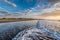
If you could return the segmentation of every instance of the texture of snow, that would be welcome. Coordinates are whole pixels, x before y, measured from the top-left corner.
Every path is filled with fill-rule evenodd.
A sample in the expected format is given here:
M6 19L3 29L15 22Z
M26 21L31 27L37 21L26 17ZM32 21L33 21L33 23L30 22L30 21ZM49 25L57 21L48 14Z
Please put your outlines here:
M28 21L16 22L4 23L0 23L0 40L10 40L18 33L22 31L31 27L35 27L37 23L36 19L35 21Z
M48 36L49 38L50 36L53 40L57 39L55 40L60 40L60 30L59 32L60 28L59 30L60 26L60 22L59 21L55 21L43 20L39 20L41 21L35 20L36 21L32 20L33 21L24 21L16 22L4 23L0 23L0 40L34 40L32 39L38 40L42 38L38 38L42 36L43 38L43 39ZM31 38L32 36L34 38ZM29 37L30 35L31 37ZM40 33L41 33L41 34L40 35ZM38 37L37 38L37 36L38 36Z
M57 21L41 20L37 22L37 24L36 27L33 27L22 31L22 32L20 32L16 35L16 37L13 38L12 40L33 40L34 38L35 40L40 40L41 38L39 38L41 36L43 37L43 39L46 38L48 36L52 38L51 40L60 40L60 33L59 33L60 31L59 30L57 31L56 28L58 28L60 24L60 22ZM44 39L47 40L47 39ZM38 33L40 33L38 34ZM36 35L38 35L36 36ZM40 34L41 33L41 34ZM37 36L38 36L38 37ZM39 39L38 38L39 38Z

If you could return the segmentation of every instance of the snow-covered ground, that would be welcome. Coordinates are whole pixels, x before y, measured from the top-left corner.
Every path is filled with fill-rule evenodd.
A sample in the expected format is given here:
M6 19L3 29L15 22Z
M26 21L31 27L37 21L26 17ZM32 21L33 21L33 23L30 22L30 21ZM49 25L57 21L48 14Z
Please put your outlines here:
M36 20L34 21L24 21L16 22L4 23L0 23L0 40L11 40L11 38L13 38L18 32L23 31L23 30L28 28L31 27L36 27L37 21Z
M45 20L40 20L38 24L39 24L40 27L44 27L49 29L52 30L56 31L60 33L60 21L51 21L47 20L49 21Z
M59 32L60 29L56 29L60 27L59 24L60 26L60 22L58 21L51 21L45 20L41 20L37 22L37 26L35 27L30 28L22 31L23 32L19 32L16 36L17 37L15 37L11 40L38 40L42 39L45 40L43 39L48 40L60 40L60 32L59 34L60 30ZM57 30L58 30L58 31L57 32Z
M53 40L57 39L55 40L60 40L60 22L59 21L55 21L43 20L38 20L40 21L36 20L31 20L33 21L24 21L16 22L4 23L0 23L0 40L31 40L35 39L36 40L40 40L41 38L47 40L48 37L48 40L51 40L49 39Z

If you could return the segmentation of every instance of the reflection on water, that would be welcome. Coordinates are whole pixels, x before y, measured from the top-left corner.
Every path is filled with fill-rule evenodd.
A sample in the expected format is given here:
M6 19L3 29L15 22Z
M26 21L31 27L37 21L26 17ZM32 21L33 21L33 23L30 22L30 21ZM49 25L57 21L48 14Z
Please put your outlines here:
M38 21L38 20L33 21L35 20L31 21L27 21L17 22L5 23L1 23L0 26L0 31L1 29L0 34L0 40L42 40L40 39L45 40L43 39L48 40L60 40L60 30L59 32L60 28L59 30L60 26L60 22L56 21L52 21L42 20Z

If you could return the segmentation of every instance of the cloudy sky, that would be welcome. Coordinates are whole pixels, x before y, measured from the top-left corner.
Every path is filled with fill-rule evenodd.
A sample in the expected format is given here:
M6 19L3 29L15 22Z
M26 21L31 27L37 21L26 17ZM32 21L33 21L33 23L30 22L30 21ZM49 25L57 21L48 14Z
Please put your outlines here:
M51 8L52 6L53 5L59 1L60 1L60 0L0 0L0 14L5 13L5 14L9 12L10 13L15 13L13 14L18 13L23 13L21 14L28 13L33 13L31 14L36 13L37 14L41 12L41 11L45 11L45 9L48 10L48 8L50 12L53 8Z

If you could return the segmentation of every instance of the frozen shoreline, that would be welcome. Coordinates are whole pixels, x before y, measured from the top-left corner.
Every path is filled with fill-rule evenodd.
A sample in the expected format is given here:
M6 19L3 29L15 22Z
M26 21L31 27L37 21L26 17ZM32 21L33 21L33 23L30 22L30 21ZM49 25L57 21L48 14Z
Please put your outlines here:
M59 33L60 31L59 30L56 30L57 28L59 28L60 22L57 21L47 21L47 20L41 20L37 22L37 27L31 28L30 29L27 29L21 32L20 32L16 35L17 36L12 39L12 40L33 40L33 39L38 40L41 39L41 38L38 39L39 36L41 37L42 36L43 37L43 40L44 40L44 38L46 38L45 40L47 40L47 39L50 40L51 39L51 40L60 40L60 33ZM38 36L38 34L37 33L42 33ZM29 36L33 37L33 39L32 38L29 38ZM37 36L34 36L34 35L37 35ZM38 36L38 37L37 37ZM35 38L36 37L36 38ZM49 38L48 38L49 37Z
M60 33L60 31L59 31L60 29L57 29L60 28L60 22L57 21L49 21L49 20L39 20L39 21L38 20L32 20L32 21L20 21L20 22L0 23L0 40L15 40L16 37L19 37L17 39L20 39L21 40L20 38L22 37L21 35L23 31L23 37L26 34L24 32L29 31L29 30L31 31L31 30L33 30L32 32L34 32L34 31L37 32L36 30L40 30L43 34L44 32L50 35L51 37L53 37L53 38L55 37L55 38L60 38L60 34L59 33ZM36 30L33 29L36 28ZM50 32L51 34L49 34ZM49 29L47 30L47 29ZM29 32L28 33L29 33ZM59 32L59 33L58 32ZM55 34L56 33L56 34ZM20 35L20 36L19 35ZM51 35L52 35L52 36ZM54 35L54 36L53 36ZM13 38L13 39L12 39Z
M0 38L1 40L11 40L17 33L29 27L35 27L36 26L37 21L21 21L21 22L0 23L0 32L1 34L0 34ZM2 35L4 35L2 36ZM7 36L8 36L8 37ZM6 38L7 37L7 38Z

